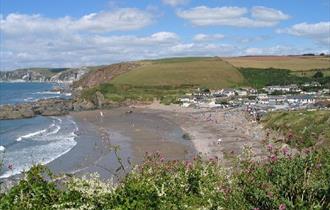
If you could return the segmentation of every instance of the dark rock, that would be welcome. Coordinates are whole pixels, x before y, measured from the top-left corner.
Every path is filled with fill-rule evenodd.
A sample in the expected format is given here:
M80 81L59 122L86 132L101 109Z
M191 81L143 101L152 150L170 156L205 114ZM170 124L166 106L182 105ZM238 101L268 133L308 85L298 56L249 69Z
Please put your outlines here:
M93 97L92 101L97 107L98 108L102 108L103 104L104 106L105 100L104 95L100 92L98 90Z
M94 103L91 102L86 100L78 100L74 102L72 106L73 106L73 111L79 111L88 110L92 110L96 108L97 108Z

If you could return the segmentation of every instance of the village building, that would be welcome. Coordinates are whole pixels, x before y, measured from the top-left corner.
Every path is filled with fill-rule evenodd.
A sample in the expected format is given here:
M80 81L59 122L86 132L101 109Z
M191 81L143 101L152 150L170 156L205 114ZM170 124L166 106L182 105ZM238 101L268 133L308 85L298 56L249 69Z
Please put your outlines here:
M286 97L282 95L278 96L269 96L268 98L269 104L274 105L278 105L282 104L286 101Z
M301 92L301 89L297 86L299 85L293 84L289 85L283 86L276 85L274 86L268 86L264 88L263 89L267 92L269 93L267 94L271 94L275 92L281 92L285 93L292 92L297 92L295 93Z
M243 89L239 89L235 91L238 96L247 96L248 95L248 91Z
M235 96L236 92L235 93L235 89L223 89L219 92L223 95L229 97Z
M257 100L259 104L268 104L269 103L268 96L267 94L258 94L257 96Z
M314 104L315 102L315 98L311 95L294 95L292 96L288 96L287 98L287 102L291 104Z

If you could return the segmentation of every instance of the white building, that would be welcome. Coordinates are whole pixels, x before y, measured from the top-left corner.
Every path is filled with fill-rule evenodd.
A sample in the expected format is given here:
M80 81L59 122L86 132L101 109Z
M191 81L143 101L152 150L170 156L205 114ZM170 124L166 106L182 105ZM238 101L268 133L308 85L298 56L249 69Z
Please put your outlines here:
M291 104L311 104L315 103L315 98L313 96L309 95L293 95L295 96L291 96L287 97L287 102Z

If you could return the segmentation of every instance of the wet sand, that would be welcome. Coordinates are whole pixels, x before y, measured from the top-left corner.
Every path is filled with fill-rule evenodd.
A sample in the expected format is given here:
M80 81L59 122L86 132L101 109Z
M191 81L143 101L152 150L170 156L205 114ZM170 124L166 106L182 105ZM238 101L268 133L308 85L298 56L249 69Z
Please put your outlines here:
M163 154L166 159L176 159L183 160L190 159L197 153L191 141L182 138L184 131L173 121L152 110L146 109L134 109L133 113L131 108L118 108L110 110L101 110L78 112L71 113L77 123L79 128L78 137L76 138L77 144L71 151L49 164L49 167L58 173L73 173L79 175L88 173L97 172L104 178L125 173L122 169L118 171L121 165L114 151L114 147L119 146L118 156L128 172L131 166L142 162L146 152L151 153L158 151Z

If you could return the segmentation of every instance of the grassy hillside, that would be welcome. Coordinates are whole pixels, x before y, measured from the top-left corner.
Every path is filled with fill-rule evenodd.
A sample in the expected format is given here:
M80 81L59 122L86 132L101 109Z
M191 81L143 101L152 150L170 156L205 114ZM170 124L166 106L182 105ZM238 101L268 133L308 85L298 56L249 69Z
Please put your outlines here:
M289 112L273 112L268 114L262 121L268 129L269 128L280 131L285 135L287 143L298 148L302 148L319 144L326 147L330 147L330 111L291 111Z
M294 71L302 71L316 69L330 69L330 57L312 56L252 56L250 57L242 57L222 58L225 60L233 65L233 66L241 68L258 68L262 69L267 68L288 69Z
M212 88L219 88L237 86L244 83L244 78L238 70L226 62L218 58L169 58L171 59L166 59L150 61L144 61L142 65L113 79L110 83L117 85L125 85L127 84L135 86L161 86L168 85L172 86L189 85L194 85Z

